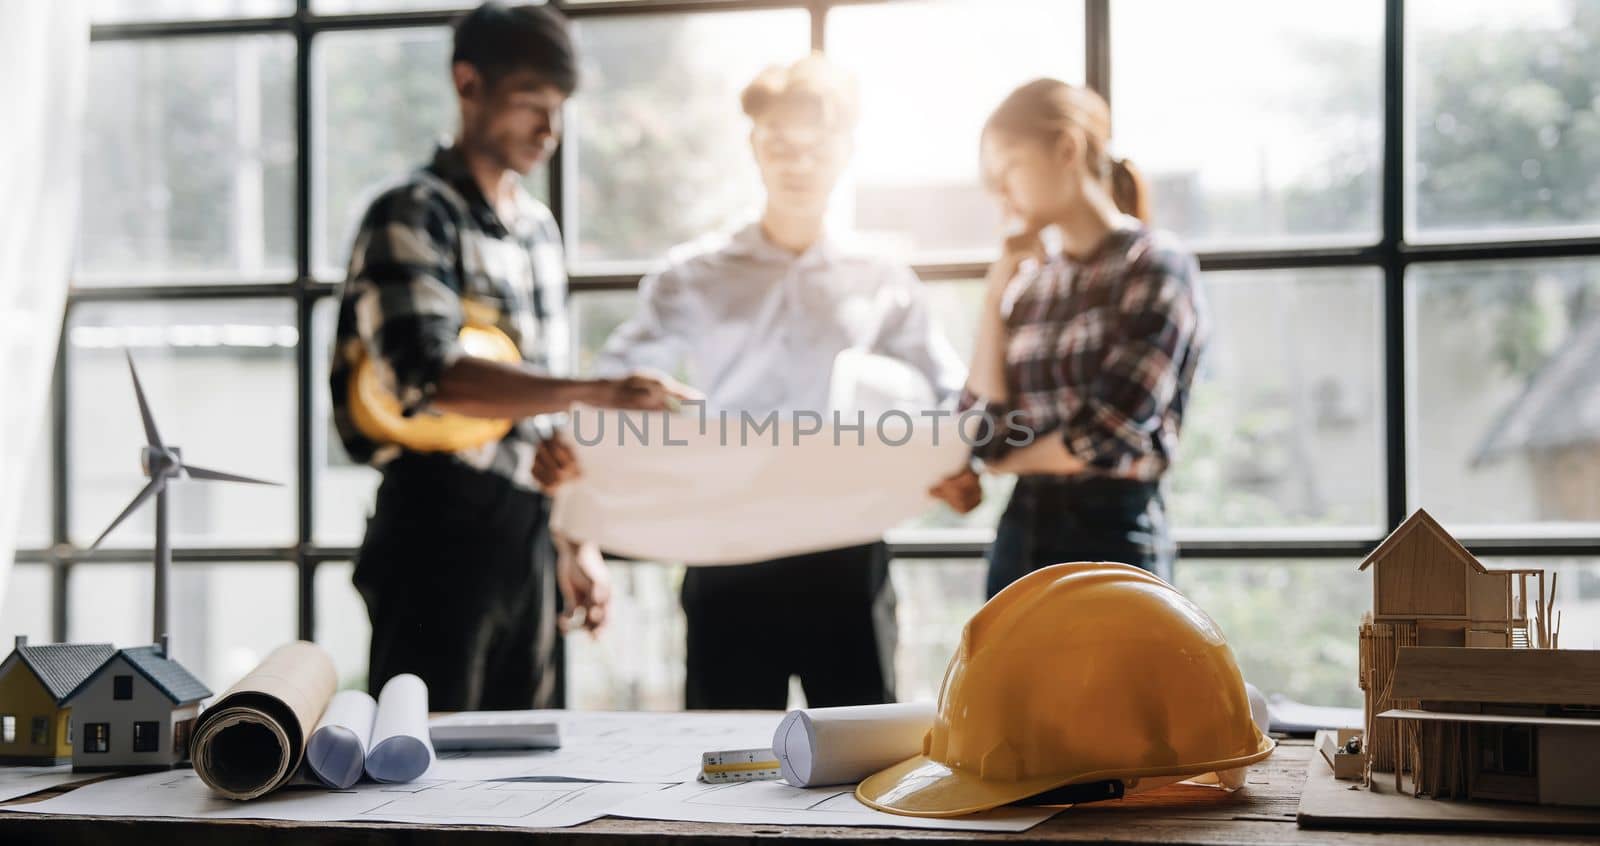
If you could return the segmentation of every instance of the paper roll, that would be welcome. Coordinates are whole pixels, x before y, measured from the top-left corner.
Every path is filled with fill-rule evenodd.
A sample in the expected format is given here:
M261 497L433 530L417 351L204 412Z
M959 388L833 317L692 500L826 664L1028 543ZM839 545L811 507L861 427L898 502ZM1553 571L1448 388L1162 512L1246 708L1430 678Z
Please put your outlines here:
M428 728L428 695L425 683L414 674L400 674L386 682L380 693L365 768L368 775L376 781L393 783L413 781L424 773L435 759Z
M314 776L327 786L347 789L358 781L363 771L377 707L372 697L363 691L345 690L333 695L307 745L305 762Z
M280 646L198 717L190 754L197 774L205 784L226 798L244 800L259 797L286 783L301 764L307 740L336 688L336 675L332 660L322 648L310 642L298 641Z
M936 708L931 702L809 709L791 711L781 721L775 733L773 744L784 780L797 787L856 783L878 771L921 753L925 736L935 722Z

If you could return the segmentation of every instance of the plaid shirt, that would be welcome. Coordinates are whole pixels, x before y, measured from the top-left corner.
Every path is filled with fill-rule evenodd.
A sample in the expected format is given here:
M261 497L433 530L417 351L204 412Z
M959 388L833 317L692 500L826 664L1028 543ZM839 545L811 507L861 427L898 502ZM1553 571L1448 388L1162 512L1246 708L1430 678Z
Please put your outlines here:
M1006 374L1010 404L991 403L967 393L961 407L984 406L996 423L995 437L974 453L991 460L1008 453L1006 415L1040 435L1057 431L1074 455L1088 463L1090 474L1156 480L1170 466L1176 451L1181 419L1209 327L1194 257L1169 237L1139 225L1113 231L1091 256L1078 263L1056 256L1019 274L1010 282L1001 305L1007 329Z
M409 413L426 413L441 373L462 354L457 340L467 311L502 330L520 347L525 361L554 374L565 371L570 348L564 306L566 282L559 232L549 210L518 188L516 219L504 222L485 199L456 148L440 146L430 164L375 198L360 223L342 293L329 381L336 428L351 458L380 468L402 452L401 446L374 443L355 427L348 408L348 383L363 354L370 357ZM523 488L537 488L531 476L532 457L539 435L533 420L523 420L500 441L456 454L457 459L475 468L504 476Z

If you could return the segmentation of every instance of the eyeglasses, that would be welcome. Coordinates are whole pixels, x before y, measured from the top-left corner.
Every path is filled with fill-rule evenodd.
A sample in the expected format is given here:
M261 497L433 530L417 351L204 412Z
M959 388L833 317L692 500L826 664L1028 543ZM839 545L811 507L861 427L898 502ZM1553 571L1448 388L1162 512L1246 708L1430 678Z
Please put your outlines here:
M839 134L820 127L805 127L758 125L754 132L754 143L763 154L776 158L796 157L806 155L818 158L830 156L836 151Z

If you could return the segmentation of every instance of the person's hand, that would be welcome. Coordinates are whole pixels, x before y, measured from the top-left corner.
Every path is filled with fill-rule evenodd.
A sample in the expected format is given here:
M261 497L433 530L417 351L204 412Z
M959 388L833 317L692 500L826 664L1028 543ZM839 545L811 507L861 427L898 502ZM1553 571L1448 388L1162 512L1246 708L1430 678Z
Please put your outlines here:
M600 404L606 407L629 410L658 411L677 411L682 401L703 399L703 395L663 374L645 371L639 371L620 379L606 380L607 391L604 401Z
M579 543L557 535L555 539L558 552L557 565L557 583L563 600L564 612L558 620L559 629L564 633L582 628L597 636L606 624L611 596L611 586L607 566L597 546L592 543Z
M1024 227L1012 232L1003 239L1000 258L996 262L990 274L991 281L998 280L998 284L1002 286L1017 274L1024 262L1029 260L1042 261L1046 258L1045 249L1040 236L1042 230L1038 228Z
M537 446L532 469L532 474L544 492L552 493L563 484L581 477L581 469L571 444L564 432L556 431L552 437L541 440Z
M943 502L958 513L964 514L970 512L982 501L983 493L979 476L974 470L968 467L942 480L929 489L929 494Z

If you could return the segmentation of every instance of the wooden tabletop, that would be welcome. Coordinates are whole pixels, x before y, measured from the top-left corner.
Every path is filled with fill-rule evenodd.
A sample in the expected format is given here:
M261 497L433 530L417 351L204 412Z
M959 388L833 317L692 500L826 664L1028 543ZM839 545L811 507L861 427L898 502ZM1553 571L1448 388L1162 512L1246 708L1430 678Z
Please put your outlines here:
M1271 757L1250 769L1247 788L1231 794L1208 788L1179 785L1122 800L1074 807L1022 834L1000 834L889 828L714 824L605 818L572 828L534 830L467 826L424 826L394 823L298 822L234 820L197 821L14 814L0 813L0 844L87 842L93 844L164 843L227 844L241 846L282 846L283 842L341 844L505 844L530 840L574 846L630 846L647 843L736 845L777 839L817 842L910 840L951 843L984 840L1036 843L1089 841L1118 843L1217 844L1313 843L1434 846L1528 843L1594 843L1593 839L1574 835L1348 832L1300 829L1295 820L1302 784L1313 749L1308 741L1284 741ZM38 796L3 804L37 801Z

